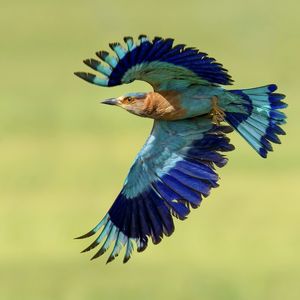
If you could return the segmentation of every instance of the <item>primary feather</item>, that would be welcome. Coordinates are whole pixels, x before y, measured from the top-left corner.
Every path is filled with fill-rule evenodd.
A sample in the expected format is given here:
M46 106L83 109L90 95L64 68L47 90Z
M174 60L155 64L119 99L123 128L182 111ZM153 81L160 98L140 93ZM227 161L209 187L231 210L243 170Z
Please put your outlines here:
M95 228L79 238L89 237L99 232L98 238L82 252L89 251L103 243L92 259L102 256L111 246L111 253L107 262L114 260L125 247L124 263L128 261L136 244L138 252L146 250L149 238L157 245L164 236L170 236L174 230L173 216L183 221L190 212L190 208L197 208L204 197L208 196L212 188L217 187L219 178L214 167L222 167L228 162L223 153L234 149L226 135L235 128L262 157L266 157L268 152L273 150L271 144L280 142L278 135L286 134L279 126L285 123L286 116L278 110L285 108L284 95L273 92L278 88L274 84L252 89L234 90L226 90L219 85L231 84L232 80L225 69L212 58L194 48L189 48L182 44L173 46L173 39L154 38L151 42L145 35L141 35L137 44L131 37L124 38L125 47L118 43L111 43L110 47L115 52L114 56L105 51L97 51L97 55L104 63L90 58L83 62L101 74L101 78L89 73L75 72L77 76L91 83L102 86L113 86L137 80L143 80L153 85L154 91L147 93L130 93L120 97L106 100L103 103L119 106L136 115L154 119L153 129L145 144L137 156L127 176L123 188L108 212ZM220 121L227 121L231 126L221 126ZM217 115L220 119L213 119Z

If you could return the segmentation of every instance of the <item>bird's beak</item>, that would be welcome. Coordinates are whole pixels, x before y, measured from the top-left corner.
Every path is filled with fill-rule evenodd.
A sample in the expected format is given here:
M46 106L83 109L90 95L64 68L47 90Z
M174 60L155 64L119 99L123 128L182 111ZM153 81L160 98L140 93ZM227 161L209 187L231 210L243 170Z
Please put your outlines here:
M118 99L114 98L109 98L111 99L107 99L101 102L102 104L113 105L117 105L118 103Z

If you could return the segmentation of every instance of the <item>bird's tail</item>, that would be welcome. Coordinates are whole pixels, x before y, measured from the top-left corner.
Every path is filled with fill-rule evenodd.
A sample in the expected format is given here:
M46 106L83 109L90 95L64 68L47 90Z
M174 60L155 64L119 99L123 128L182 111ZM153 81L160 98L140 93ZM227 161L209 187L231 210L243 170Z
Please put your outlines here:
M286 123L286 115L279 110L287 107L287 104L281 101L286 97L282 94L276 93L273 92L278 88L274 83L266 86L248 89L236 90L230 90L229 92L235 95L236 100L227 107L225 111L226 115L225 116L226 121L240 133L245 139L262 157L266 158L268 152L273 150L270 142L279 144L280 142L278 135L285 135L284 130L279 126Z

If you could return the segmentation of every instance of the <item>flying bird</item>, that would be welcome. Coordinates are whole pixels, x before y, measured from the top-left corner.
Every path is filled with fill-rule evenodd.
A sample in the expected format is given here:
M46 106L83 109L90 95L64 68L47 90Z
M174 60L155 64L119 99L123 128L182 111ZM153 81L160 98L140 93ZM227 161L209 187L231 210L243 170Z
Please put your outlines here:
M84 60L85 64L99 73L101 77L85 72L74 72L77 76L95 85L106 87L128 84L135 80L145 81L153 87L153 92L136 92L103 101L104 104L117 106L135 115L154 119L153 127L150 135L133 162L121 191L105 216L92 230L79 238L89 237L99 232L95 241L81 252L89 251L101 244L101 247L91 259L97 258L103 254L112 246L107 262L114 260L125 247L124 263L129 261L135 244L138 252L145 250L150 238L154 244L160 243L164 235L169 237L174 231L173 217L183 220L188 216L191 208L197 208L204 197L208 196L212 188L218 187L218 177L215 168L224 166L227 162L224 153L235 149L226 135L235 129L261 157L266 158L269 151L273 151L271 143L280 143L278 136L286 134L280 126L286 122L286 115L280 111L288 105L282 101L286 96L275 92L278 86L271 84L254 88L234 90L226 90L222 85L229 85L233 82L227 70L213 58L195 48L180 44L174 45L174 39L157 37L150 41L146 35L140 35L136 43L132 37L124 37L124 43L114 43L108 44L115 54L112 55L105 51L95 52L102 62L92 58Z

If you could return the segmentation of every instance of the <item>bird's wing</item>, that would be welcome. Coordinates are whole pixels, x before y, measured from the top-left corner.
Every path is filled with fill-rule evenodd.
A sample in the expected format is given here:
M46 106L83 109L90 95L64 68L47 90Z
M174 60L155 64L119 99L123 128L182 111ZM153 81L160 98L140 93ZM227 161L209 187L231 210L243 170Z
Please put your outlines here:
M108 262L116 257L124 246L126 247L124 263L130 258L134 242L136 243L138 252L143 251L147 246L149 236L155 244L159 243L164 235L169 236L174 231L173 216L183 220L190 213L190 207L195 208L199 206L203 197L208 196L211 188L217 187L218 176L214 170L214 166L223 167L228 160L220 153L235 149L224 134L232 131L231 127L212 124L210 119L203 116L174 122L162 121L155 121L151 134L142 149L137 156L132 166L121 191L111 208L99 224L88 233L79 238L89 237L103 228L96 240L82 252L91 250L103 242L102 247L92 258L100 256L114 243L113 249L109 257Z
M135 80L142 80L147 82L153 86L155 90L174 89L183 88L191 84L209 85L214 84L231 84L232 81L230 76L224 68L212 58L208 57L206 53L199 52L197 49L187 47L183 44L173 45L174 40L169 38L165 39L156 37L151 41L145 35L141 35L136 45L132 37L125 37L124 40L127 46L126 49L119 43L111 43L110 46L117 56L113 56L105 51L100 51L95 54L104 62L104 64L94 59L87 59L83 62L103 75L101 78L89 73L81 72L74 73L81 78L91 83L102 86L114 86L129 83Z

